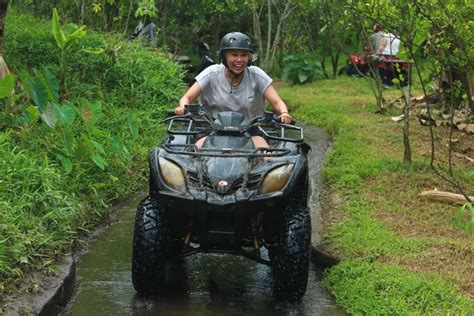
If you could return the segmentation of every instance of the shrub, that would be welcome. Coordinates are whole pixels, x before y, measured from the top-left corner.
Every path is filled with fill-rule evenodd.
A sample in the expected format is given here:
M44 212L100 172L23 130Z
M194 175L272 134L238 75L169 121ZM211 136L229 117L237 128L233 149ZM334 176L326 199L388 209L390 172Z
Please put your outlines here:
M49 22L39 23L32 16L17 14L13 11L9 11L6 20L4 43L5 55L5 59L11 71L18 73L22 68L30 69L39 67L41 65L57 64L58 52L55 47L54 40L52 36L51 25Z
M302 84L307 82L311 82L318 77L322 77L322 73L320 65L316 60L314 56L307 54L303 55L299 54L293 55L287 55L283 57L283 61L284 65L282 77L283 80L289 80L296 84Z
M15 108L17 112L0 112L0 118L8 123L0 126L0 296L26 272L35 269L47 269L56 258L78 240L78 232L86 230L100 222L110 211L110 203L142 189L147 179L147 152L162 138L164 128L157 123L165 116L165 110L176 104L184 86L181 80L183 73L181 67L168 59L161 52L148 50L138 45L130 45L118 37L89 32L68 50L66 78L67 101L60 105L57 94L56 79L49 82L45 78L58 77L59 52L55 45L50 22L40 22L26 15L16 15L14 11L9 11L5 41L7 63L17 78L21 77L23 86L31 97L33 90L44 92L34 100L18 89ZM49 115L61 115L53 125L49 120L40 119L39 112L54 109ZM93 122L87 123L87 111L94 111ZM25 120L22 115L31 110L37 114ZM99 153L104 161L90 155L91 151ZM11 124L15 129L6 129ZM45 65L51 72L45 71Z

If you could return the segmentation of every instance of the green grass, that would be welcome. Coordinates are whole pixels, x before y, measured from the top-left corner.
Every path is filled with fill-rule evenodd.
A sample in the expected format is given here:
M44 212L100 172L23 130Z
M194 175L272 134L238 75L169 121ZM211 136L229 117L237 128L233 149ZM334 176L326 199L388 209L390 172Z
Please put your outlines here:
M360 259L347 260L330 270L326 275L323 283L334 295L337 302L346 308L347 312L354 315L474 315L474 305L472 301L458 294L456 287L446 282L438 276L427 273L415 275L407 272L395 265L385 265Z
M402 128L390 120L387 115L400 114L391 110L385 114L376 113L375 101L364 79L341 77L336 80L319 81L301 86L283 86L278 90L288 104L292 115L297 119L324 128L331 136L333 142L322 171L326 194L336 194L341 200L332 211L337 219L324 233L325 242L346 260L328 271L324 283L342 307L352 314L363 314L377 315L472 314L474 310L473 302L461 294L452 279L457 272L453 272L449 281L441 277L433 278L430 272L418 273L406 271L402 266L383 264L387 261L397 262L409 257L413 260L421 260L424 249L443 243L442 238L426 237L404 237L394 230L379 212L404 216L419 223L430 218L430 224L438 222L445 226L447 221L435 214L409 207L419 207L411 201L403 201L403 197L415 199L421 190L418 186L436 177L432 174L427 161L415 156L415 161L410 165L403 163ZM400 184L398 188L392 188L394 180L385 182L380 180L392 175L401 181L408 181L406 185ZM372 179L375 184L376 193L367 183ZM457 171L461 178L468 178L465 171ZM396 91L389 91L392 97L398 96Z
M341 223L330 232L327 237L341 250L349 257L363 256L368 260L374 260L387 255L396 255L400 256L409 253L418 251L424 244L421 240L414 238L403 238L392 232L386 224L374 218L370 215L371 203L362 196L354 195L345 205L345 210L349 215L349 220L345 222Z

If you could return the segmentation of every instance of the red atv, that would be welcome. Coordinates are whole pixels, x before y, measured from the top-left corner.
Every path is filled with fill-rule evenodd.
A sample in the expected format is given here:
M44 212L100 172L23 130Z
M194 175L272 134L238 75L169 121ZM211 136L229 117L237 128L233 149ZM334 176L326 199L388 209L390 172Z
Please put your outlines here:
M374 54L370 51L365 51L360 54L348 54L347 66L340 70L340 74L355 75L360 76L370 74L370 65L372 65L378 69L383 84L392 85L394 77L398 79L402 85L406 85L408 82L408 77L409 63L399 58L380 54Z

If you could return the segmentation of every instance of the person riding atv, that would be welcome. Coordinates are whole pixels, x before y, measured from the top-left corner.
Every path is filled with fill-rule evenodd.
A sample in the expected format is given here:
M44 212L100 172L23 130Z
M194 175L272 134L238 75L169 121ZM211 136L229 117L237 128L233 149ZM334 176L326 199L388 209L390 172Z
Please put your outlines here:
M273 275L273 291L276 297L293 301L301 300L306 290L309 267L309 252L311 233L311 223L307 202L309 181L307 155L309 147L304 141L302 128L293 125L286 105L272 86L270 77L259 68L250 65L254 49L249 37L241 33L229 33L221 40L219 56L223 64L210 66L197 76L197 82L183 95L173 117L167 119L169 137L162 145L152 150L149 157L150 169L149 195L138 207L135 225L132 264L132 279L135 289L141 294L153 294L159 292L165 282L165 266L169 259L188 256L200 252L231 253L241 255L272 267ZM264 112L264 98L269 100L277 114ZM200 95L202 106L188 106Z
M132 266L132 282L137 292L144 295L159 294L166 286L166 266L173 263L173 259L185 257L199 253L229 253L242 256L271 267L273 291L276 300L298 301L305 295L309 270L311 230L311 222L308 206L309 179L307 154L310 147L303 142L303 131L301 127L279 123L277 117L270 113L247 120L241 113L232 111L219 112L214 119L198 105L185 107L186 113L182 116L173 116L167 119L169 136L161 145L151 150L149 157L150 176L149 185L149 195L138 206L134 227ZM266 140L268 147L256 147L251 136L257 134ZM206 139L200 147L194 143L203 130L207 133Z
M255 50L250 38L245 34L238 32L233 32L225 35L220 42L219 59L222 63L214 65L208 67L196 77L196 82L189 89L180 100L179 105L174 112L181 116L184 112L184 105L193 103L200 95L203 107L214 116L220 111L238 111L248 118L264 114L264 99L268 100L280 117L282 123L290 123L291 119L287 107L272 85L272 80L261 68L251 65L253 54Z
M340 70L340 74L344 73L348 75L362 75L371 74L371 69L379 73L382 83L389 86L393 85L393 79L398 79L401 85L406 85L408 82L409 63L395 56L399 51L400 39L391 33L385 33L381 25L377 23L373 27L374 32L369 39L370 45L360 54L352 53L348 55L347 66Z

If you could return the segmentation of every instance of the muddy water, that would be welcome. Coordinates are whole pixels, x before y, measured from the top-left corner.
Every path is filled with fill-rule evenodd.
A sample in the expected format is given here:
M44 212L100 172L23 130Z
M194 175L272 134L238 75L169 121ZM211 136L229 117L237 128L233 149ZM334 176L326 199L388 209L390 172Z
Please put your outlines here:
M273 301L271 291L271 273L270 268L241 257L230 255L200 254L176 261L170 268L166 285L166 293L157 298L144 298L137 295L131 283L131 258L132 240L135 209L139 201L139 198L123 206L118 212L117 221L91 244L89 251L82 256L77 266L77 282L74 297L63 314L68 315L345 315L320 284L319 272L311 265L307 293L300 304L284 304ZM310 155L311 174L314 179L311 201L313 224L320 225L319 189L320 185L317 174L328 143L328 137L320 130L308 127L305 131L305 138L313 149ZM313 243L320 241L318 228L313 230Z

